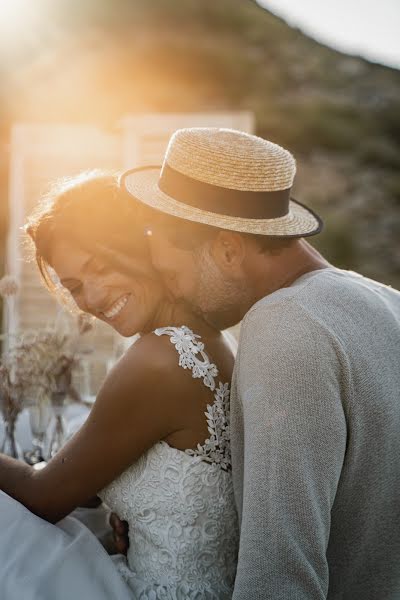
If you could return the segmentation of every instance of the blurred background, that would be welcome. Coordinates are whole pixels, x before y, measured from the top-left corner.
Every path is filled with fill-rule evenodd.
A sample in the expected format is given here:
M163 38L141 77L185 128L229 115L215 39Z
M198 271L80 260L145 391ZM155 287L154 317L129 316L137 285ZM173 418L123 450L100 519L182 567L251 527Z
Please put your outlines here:
M19 230L27 214L51 179L93 167L120 169L160 161L170 134L178 127L194 125L228 126L250 131L287 147L297 157L298 167L294 197L316 209L325 219L325 231L311 241L337 266L354 270L400 288L400 44L399 40L400 6L397 0L381 0L378 4L354 0L329 2L278 0L95 0L0 0L0 258L2 270L17 275L21 289L12 315L5 313L3 327L12 331L41 324L55 310L53 301L41 287L34 267L23 262ZM100 328L95 342L106 363L117 342L111 333Z

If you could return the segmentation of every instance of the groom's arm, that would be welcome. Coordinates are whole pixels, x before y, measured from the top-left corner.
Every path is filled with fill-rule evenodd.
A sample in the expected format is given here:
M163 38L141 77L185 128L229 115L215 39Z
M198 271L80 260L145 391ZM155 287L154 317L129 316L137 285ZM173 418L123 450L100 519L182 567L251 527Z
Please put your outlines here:
M290 600L321 600L327 598L328 582L328 567L326 554L330 530L330 516L346 448L346 423L341 400L341 385L342 362L338 358L340 352L328 332L289 300L283 306L256 307L246 320L240 349L236 384L242 405L244 426L243 499L239 512L242 518L238 567L233 600Z

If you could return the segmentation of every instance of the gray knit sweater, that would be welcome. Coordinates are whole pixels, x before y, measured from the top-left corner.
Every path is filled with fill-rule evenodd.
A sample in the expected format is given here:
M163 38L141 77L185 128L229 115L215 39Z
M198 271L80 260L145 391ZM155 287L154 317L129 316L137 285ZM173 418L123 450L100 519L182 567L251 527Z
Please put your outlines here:
M240 550L233 600L400 600L400 293L354 273L329 268L302 276L292 286L279 290L256 303L244 318L232 388L231 414L233 473L235 493L241 525Z

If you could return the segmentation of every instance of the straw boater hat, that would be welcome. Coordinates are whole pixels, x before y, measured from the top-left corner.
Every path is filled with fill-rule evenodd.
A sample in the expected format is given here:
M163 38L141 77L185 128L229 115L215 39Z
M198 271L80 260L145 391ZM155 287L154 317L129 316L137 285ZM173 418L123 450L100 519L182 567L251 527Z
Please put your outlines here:
M177 130L171 137L162 166L131 169L122 175L121 182L129 193L144 204L175 217L234 231L280 237L302 237L317 234L322 228L321 219L311 210L289 196L296 170L295 158L289 152L278 145L258 137L237 130L212 128L188 128Z

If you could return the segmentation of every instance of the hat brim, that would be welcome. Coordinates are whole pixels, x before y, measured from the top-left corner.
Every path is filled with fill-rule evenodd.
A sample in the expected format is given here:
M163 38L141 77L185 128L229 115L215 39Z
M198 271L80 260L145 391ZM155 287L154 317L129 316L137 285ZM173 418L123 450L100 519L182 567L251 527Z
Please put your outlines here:
M159 189L158 184L161 166L132 169L123 174L121 178L121 184L135 199L152 208L175 217L237 232L262 235L273 237L305 237L315 235L321 231L323 224L319 216L301 203L291 198L289 204L289 211L287 215L281 217L269 219L254 219L230 216L203 210L183 203L174 199Z

